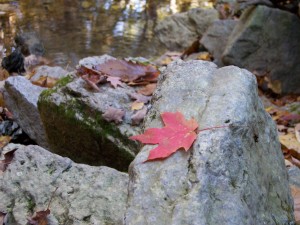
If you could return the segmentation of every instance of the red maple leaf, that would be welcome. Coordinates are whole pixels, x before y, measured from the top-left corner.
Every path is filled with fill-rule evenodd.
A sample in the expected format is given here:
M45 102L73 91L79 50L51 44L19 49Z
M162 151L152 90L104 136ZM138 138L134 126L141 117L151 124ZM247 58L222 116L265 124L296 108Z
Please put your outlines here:
M157 159L161 159L165 158L169 156L181 148L185 148L185 151L189 150L195 140L197 136L195 131L198 127L197 123L194 119L186 120L183 115L179 112L171 113L173 112L165 112L160 115L166 127L160 128L151 128L146 130L144 134L134 136L130 137L130 139L139 141L145 144L159 144L157 147L151 150L149 155L147 161Z

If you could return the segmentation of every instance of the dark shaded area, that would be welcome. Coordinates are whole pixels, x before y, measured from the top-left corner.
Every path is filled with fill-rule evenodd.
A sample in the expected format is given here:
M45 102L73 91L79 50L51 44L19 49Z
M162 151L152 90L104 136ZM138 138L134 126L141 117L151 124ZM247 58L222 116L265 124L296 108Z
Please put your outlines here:
M16 50L6 57L3 58L1 66L8 71L10 73L21 73L25 72L24 63L24 57L21 52L20 49L16 49Z

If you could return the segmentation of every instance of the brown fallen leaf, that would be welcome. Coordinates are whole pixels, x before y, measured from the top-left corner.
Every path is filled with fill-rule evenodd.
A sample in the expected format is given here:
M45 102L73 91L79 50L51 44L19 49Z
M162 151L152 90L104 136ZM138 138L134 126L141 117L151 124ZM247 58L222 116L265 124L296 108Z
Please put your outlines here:
M212 61L213 57L212 56L209 52L200 52L198 56L197 57L198 60L211 61Z
M286 133L288 134L280 135L279 137L280 143L285 146L286 146L287 149L293 149L298 152L300 153L300 142L298 142L294 133Z
M294 211L295 219L296 223L299 223L300 221L300 188L295 185L290 185L291 191L294 201Z
M143 87L138 90L138 93L143 95L148 96L152 95L156 88L156 83L150 83Z
M95 69L96 70L109 76L118 77L120 77L122 81L127 82L135 81L136 80L145 76L148 76L146 80L152 80L157 78L159 74L159 71L154 67L150 65L146 65L146 66L141 64L128 62L124 60L119 60L111 59L113 60L109 60L102 64L96 66Z
M47 77L46 82L46 83L45 87L50 88L54 87L58 80L58 79L50 77Z
M144 104L143 102L138 102L136 101L132 103L131 108L132 111L137 110L139 110L143 108Z
M121 78L119 77L114 77L108 76L107 79L108 83L109 81L111 85L115 88L117 88L117 86L124 87L125 85L122 81L121 83Z
M147 112L147 107L144 106L141 110L139 110L134 114L131 116L132 124L133 125L137 125L141 123L144 119L145 116Z
M58 79L46 76L41 76L38 80L34 81L32 81L33 84L39 86L44 87L51 88L57 83Z
M0 136L0 149L1 149L5 146L11 141L12 137L8 136Z
M0 81L6 80L9 76L9 74L7 70L5 69L0 68Z
M47 218L50 213L50 211L51 210L47 209L43 211L40 211L36 212L34 216L30 218L28 218L28 223L32 225L48 225L48 220Z
M138 102L142 102L146 104L147 103L151 100L151 97L142 95L143 94L139 94L135 92L136 93L130 93L129 95L130 97Z
M5 104L3 95L0 91L0 107L5 107Z
M295 134L296 138L300 144L300 123L299 123L295 125Z
M85 75L81 77L84 81L85 80L89 87L98 92L100 92L100 90L97 85L93 82L89 80L88 75Z
M13 120L13 114L6 108L4 108L4 113L7 119Z
M34 225L48 225L48 220L47 218L50 213L50 205L52 200L55 193L58 188L57 186L56 188L52 194L51 196L46 210L40 211L35 212L35 213L32 217L27 219L29 224Z
M4 160L0 160L0 171L3 172L5 171L7 167L11 162L14 156L14 152L18 149L13 149L13 150L8 152L4 154Z
M5 218L7 214L8 213L1 212L0 210L0 225L5 225Z
M109 107L102 116L106 121L111 122L120 123L124 120L122 119L125 114L124 110L115 108L113 107Z

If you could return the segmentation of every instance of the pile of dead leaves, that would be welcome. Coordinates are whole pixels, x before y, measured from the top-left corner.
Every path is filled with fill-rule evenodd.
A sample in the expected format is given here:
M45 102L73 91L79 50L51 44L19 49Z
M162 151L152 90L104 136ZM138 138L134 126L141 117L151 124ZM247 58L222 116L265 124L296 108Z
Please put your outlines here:
M109 83L115 88L119 86L122 87L125 85L135 86L146 85L152 83L156 83L159 75L159 71L153 66L149 64L148 65L142 64L138 62L135 63L131 61L122 60L114 59L110 59L104 63L90 68L82 65L77 68L77 74L83 78L87 82L90 87L96 91L100 91L99 86L104 83Z
M279 135L279 139L282 147L282 150L286 160L286 165L289 166L294 165L300 168L300 115L297 110L293 112L290 109L289 105L294 104L294 108L300 108L300 98L296 96L286 96L281 98L271 99L272 105L266 108L266 110L272 117L275 122L276 122Z
M108 83L110 84L112 88L123 88L126 86L131 86L133 91L129 96L133 100L131 109L134 113L131 117L132 125L137 125L142 121L147 112L147 104L149 104L152 95L156 87L157 80L160 73L156 67L148 63L131 60L110 59L103 63L91 68L82 65L77 68L77 75L81 77L93 91L101 92L101 85ZM118 123L122 122L125 114L125 110L112 107L109 107L103 115L103 118L108 121Z

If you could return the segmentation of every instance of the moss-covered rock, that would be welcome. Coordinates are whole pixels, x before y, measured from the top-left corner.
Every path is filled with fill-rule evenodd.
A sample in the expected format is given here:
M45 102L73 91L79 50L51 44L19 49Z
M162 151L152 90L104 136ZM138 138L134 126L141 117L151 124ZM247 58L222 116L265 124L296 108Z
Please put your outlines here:
M49 142L52 151L63 156L67 156L76 162L85 163L92 165L106 165L123 171L127 171L128 166L138 152L139 146L136 142L129 140L128 137L139 133L141 129L139 126L131 126L131 118L133 112L130 109L132 101L128 95L134 91L130 87L113 89L110 85L105 84L100 87L101 92L94 92L88 88L85 81L74 76L69 76L59 81L57 85L53 89L45 90L40 96L38 103L38 107L45 127ZM125 111L124 121L118 124L105 121L102 116L109 107L114 107Z

